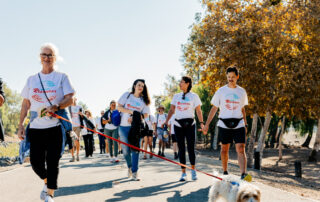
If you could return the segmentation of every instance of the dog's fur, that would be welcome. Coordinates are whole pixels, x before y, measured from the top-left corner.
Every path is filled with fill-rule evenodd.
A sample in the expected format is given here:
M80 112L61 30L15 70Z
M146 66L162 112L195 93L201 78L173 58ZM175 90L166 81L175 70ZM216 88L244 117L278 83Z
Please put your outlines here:
M230 176L223 177L223 178L222 182L221 180L215 181L211 188L210 187L209 196L209 202L216 202L219 198L223 198L228 202L260 202L261 194L259 188L255 186L251 183L241 180L235 178ZM230 182L234 182L238 183L238 185L234 185Z

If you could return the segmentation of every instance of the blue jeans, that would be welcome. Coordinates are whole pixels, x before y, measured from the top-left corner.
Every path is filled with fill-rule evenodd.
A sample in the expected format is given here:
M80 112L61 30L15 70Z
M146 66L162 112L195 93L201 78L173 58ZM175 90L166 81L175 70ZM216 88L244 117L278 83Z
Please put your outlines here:
M134 173L138 171L139 153L138 151L135 151L125 145L122 145L122 149L124 157L127 163L128 168L131 168L132 172ZM119 132L120 140L126 143L128 143L128 137L131 126L120 126L119 128Z

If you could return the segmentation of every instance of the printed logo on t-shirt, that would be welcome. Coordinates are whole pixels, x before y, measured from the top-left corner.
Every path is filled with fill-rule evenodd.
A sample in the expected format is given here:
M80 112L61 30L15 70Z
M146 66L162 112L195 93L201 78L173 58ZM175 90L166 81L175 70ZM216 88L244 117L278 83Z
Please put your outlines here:
M240 100L239 96L233 93L231 94L227 94L226 97L225 103L226 103L225 107L229 110L234 110L238 109L238 108L240 105Z
M186 97L185 98L185 99L181 101L178 101L177 104L177 109L180 111L185 111L189 109L191 104L190 101L191 101L190 98Z
M43 81L44 88L45 90L46 95L47 93L48 98L51 102L56 99L57 96L55 95L57 92L58 91L51 89L57 85L52 81ZM32 98L32 99L38 102L43 103L47 102L47 99L45 97L44 92L43 90L38 88L34 88L32 92L35 93L31 96ZM54 95L49 95L52 94ZM43 99L44 98L46 99Z
M126 108L136 110L138 111L141 111L141 108L139 107L134 106L129 103L125 105L128 107ZM140 103L138 103L139 105L137 106L140 106ZM136 102L136 104L137 104L137 103Z

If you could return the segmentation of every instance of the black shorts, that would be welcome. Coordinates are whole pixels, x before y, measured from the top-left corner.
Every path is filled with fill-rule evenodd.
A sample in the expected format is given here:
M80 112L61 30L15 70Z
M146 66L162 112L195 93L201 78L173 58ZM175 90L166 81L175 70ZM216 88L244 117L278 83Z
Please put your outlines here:
M153 137L153 130L149 130L144 137Z
M177 139L175 134L171 134L172 141L173 143L177 142Z
M218 134L219 138L222 143L222 144L226 144L233 143L233 140L237 145L237 143L241 143L245 144L246 142L246 140L245 127L240 128L236 129L228 129L220 127L218 127Z

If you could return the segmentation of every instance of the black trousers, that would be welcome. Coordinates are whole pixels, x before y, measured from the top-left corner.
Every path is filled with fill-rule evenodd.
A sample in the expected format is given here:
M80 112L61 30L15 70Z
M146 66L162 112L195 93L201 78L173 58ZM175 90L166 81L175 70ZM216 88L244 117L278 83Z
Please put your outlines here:
M68 146L70 151L73 147L73 141L71 137L71 136L70 132L72 131L68 131L67 133L66 131L66 143Z
M58 189L57 183L59 171L59 161L61 157L62 142L63 140L62 135L62 131L60 126L51 128L43 129L29 129L28 133L30 141L30 161L32 168L37 175L42 179L47 178L47 187L50 189Z
M187 127L182 127L174 126L174 129L176 137L179 150L179 157L180 163L185 164L186 164L185 144L185 140L187 142L187 146L188 154L190 162L191 165L195 165L195 123L194 125ZM181 166L181 168L185 168L183 167Z
M106 145L105 141L106 137L99 134L98 135L99 139L100 153L105 153ZM101 129L98 131L104 134L104 129Z
M93 134L86 134L88 135L83 135L83 137L85 148L85 153L86 157L91 156L92 156L93 152L93 145L94 143L93 138Z

